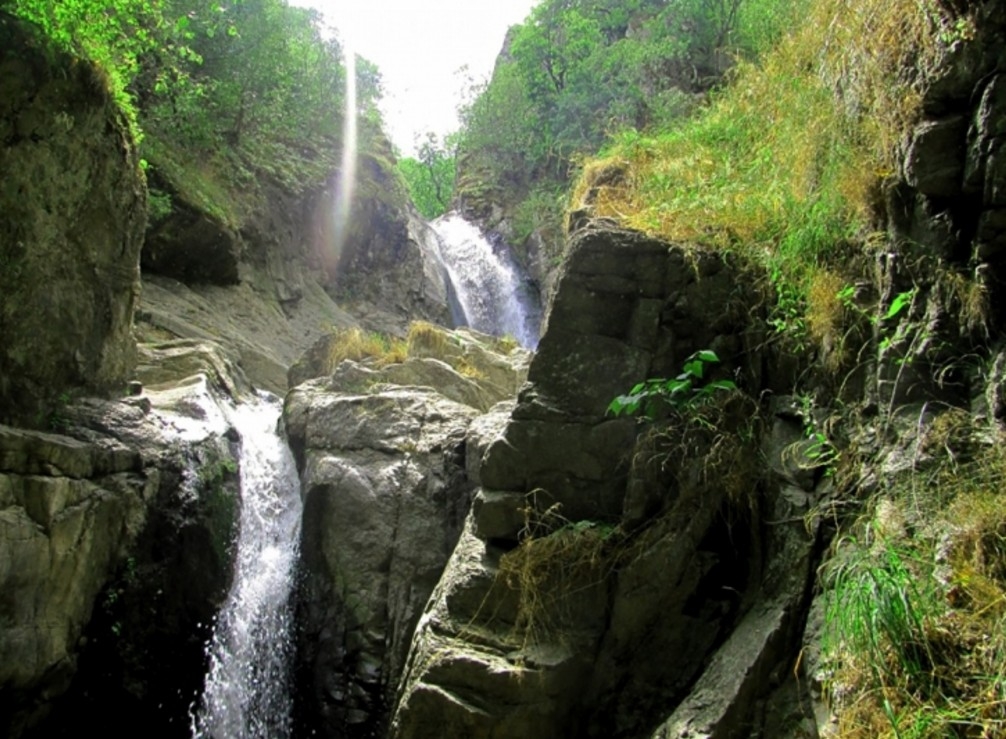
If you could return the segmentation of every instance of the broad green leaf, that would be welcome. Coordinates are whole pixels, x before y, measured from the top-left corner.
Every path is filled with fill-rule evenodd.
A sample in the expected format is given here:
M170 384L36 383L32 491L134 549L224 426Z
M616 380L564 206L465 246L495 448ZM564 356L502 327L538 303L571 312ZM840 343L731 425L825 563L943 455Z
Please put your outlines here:
M716 380L718 381L713 381L707 384L704 389L707 388L711 390L733 390L737 389L736 383L731 380Z
M698 359L686 362L683 368L683 376L690 376L698 379L702 379L704 374L704 365L703 361Z
M914 297L915 290L913 289L898 294L893 300L884 317L885 320L896 316L907 306L911 303Z

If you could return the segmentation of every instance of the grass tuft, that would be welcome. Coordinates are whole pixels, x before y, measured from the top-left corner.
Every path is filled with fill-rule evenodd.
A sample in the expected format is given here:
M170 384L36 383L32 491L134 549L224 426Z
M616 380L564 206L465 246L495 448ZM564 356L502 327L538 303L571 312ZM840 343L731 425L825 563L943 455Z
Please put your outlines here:
M868 737L997 737L1006 735L1006 499L1002 493L1006 475L1006 456L1000 443L961 462L961 413L950 411L942 423L933 423L934 450L945 446L946 456L927 479L929 490L919 490L918 474L892 484L871 522L858 524L859 537L845 536L826 570L825 583L831 586L824 643L827 679L838 720L838 735L856 739Z
M410 356L420 350L422 355L439 357L444 356L448 341L447 331L439 326L423 321L413 321L409 327L407 342L408 349Z
M345 359L357 361L370 358L378 366L404 362L408 356L407 345L403 340L390 337L374 332L365 332L358 328L336 330L331 336L326 359L327 369L326 373L330 373Z
M562 639L562 624L569 619L573 593L588 591L592 586L601 584L614 569L617 559L616 553L624 535L612 524L586 520L573 522L562 516L560 503L539 510L536 495L545 491L535 491L529 494L520 546L501 556L497 581L518 594L514 630L515 638L522 648Z

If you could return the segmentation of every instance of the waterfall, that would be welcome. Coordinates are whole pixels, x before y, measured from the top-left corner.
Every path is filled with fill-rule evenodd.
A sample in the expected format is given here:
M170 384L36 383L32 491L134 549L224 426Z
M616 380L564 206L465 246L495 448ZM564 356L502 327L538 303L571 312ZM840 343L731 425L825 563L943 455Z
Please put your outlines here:
M238 406L231 415L231 422L241 435L240 468L241 511L236 544L234 580L226 601L217 618L207 649L210 663L199 708L192 720L192 734L195 739L283 739L291 733L291 698L289 669L293 650L291 597L298 547L302 507L297 470L290 451L276 431L282 405L272 396Z
M515 262L509 251L502 245L494 246L478 228L456 213L448 213L431 224L439 238L440 257L448 277L456 303L453 312L463 314L454 316L456 322L489 334L512 336L522 345L533 350L537 346L541 320L541 307L534 287Z

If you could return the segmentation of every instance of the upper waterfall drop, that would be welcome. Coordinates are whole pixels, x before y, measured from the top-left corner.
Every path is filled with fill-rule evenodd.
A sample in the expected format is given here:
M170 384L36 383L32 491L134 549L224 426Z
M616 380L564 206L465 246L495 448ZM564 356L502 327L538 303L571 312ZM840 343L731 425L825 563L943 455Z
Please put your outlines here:
M495 245L474 225L455 212L451 212L430 223L439 238L440 257L457 302L452 308L455 320L460 325L467 325L479 331L497 336L511 335L525 348L535 349L538 343L542 313L536 290L530 280L522 271L504 244Z

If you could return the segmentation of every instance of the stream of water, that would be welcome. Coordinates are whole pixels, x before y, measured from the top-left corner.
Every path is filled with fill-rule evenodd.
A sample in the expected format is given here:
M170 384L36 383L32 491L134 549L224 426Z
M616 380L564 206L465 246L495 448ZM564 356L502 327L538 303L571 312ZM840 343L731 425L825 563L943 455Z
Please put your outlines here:
M450 213L434 221L431 225L439 237L441 261L453 288L461 314L454 316L456 323L469 326L479 331L497 336L510 335L523 346L532 349L537 347L541 321L541 307L534 287L515 262L509 251L501 244L496 246L475 226L456 213Z
M292 728L291 665L293 650L291 597L296 566L302 510L298 474L291 453L277 431L282 409L277 398L263 396L255 401L241 404L226 419L240 433L240 511L232 588L216 620L208 647L209 667L200 701L192 709L191 732L193 739L289 739ZM536 348L542 313L536 291L503 245L494 246L475 226L453 213L434 222L441 262L452 287L457 322L496 336L510 335L527 348Z
M283 406L271 396L237 406L229 419L241 436L240 467L241 504L232 589L218 616L207 648L210 663L201 700L190 725L194 739L285 739L291 732L290 665L293 651L291 595L297 558L302 507L296 465L286 444L276 431Z

